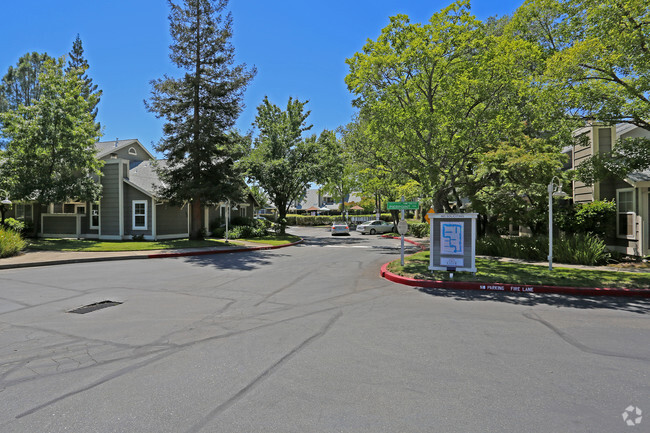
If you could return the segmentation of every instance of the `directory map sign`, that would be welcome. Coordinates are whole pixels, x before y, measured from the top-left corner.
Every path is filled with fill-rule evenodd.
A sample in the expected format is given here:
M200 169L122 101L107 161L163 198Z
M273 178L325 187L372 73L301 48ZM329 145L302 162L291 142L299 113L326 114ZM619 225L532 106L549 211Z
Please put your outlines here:
M447 213L445 214L432 214L430 220L430 259L429 270L461 271L476 272L475 259L476 225L477 213Z

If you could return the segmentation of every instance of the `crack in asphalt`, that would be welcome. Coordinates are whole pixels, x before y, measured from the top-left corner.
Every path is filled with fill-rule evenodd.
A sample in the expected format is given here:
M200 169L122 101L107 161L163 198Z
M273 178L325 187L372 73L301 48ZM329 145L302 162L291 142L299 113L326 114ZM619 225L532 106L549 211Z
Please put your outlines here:
M315 341L322 337L331 329L334 324L342 315L342 311L340 310L324 324L319 331L307 338L260 374L245 386L227 400L218 406L209 413L200 421L192 426L187 432L192 433L198 432L221 413L245 397L248 393L274 373L292 358Z
M650 362L650 357L644 356L628 355L610 351L595 349L583 344L576 339L558 328L546 320L542 318L536 313L531 311L527 311L522 313L524 317L542 324L552 331L567 343L583 352L601 356L612 357Z

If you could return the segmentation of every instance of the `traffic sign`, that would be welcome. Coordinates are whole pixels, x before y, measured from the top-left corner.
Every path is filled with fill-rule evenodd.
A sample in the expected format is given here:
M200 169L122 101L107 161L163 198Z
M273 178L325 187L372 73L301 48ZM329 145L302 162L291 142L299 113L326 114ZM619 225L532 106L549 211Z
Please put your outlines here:
M406 220L400 220L397 226L398 233L401 235L405 235L407 233L408 229L408 224Z
M405 201L403 202L388 202L387 205L387 209L390 210L417 210L419 207L419 202L415 201Z
M427 223L430 223L431 216L435 214L435 212L433 208L430 208L430 209L425 216Z

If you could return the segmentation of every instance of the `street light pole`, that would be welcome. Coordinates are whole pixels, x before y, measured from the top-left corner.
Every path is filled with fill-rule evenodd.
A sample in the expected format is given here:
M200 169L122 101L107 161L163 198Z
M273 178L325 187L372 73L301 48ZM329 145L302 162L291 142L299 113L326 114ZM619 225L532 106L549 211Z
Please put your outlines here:
M4 197L6 197L0 202L1 222L1 223L4 227L5 219L6 206L11 206L12 202L9 200L7 192L4 190L0 190L4 193Z
M549 270L552 271L553 249L553 196L560 197L568 195L561 190L561 184L557 176L553 176L548 186L549 200L549 252L548 256L549 266ZM555 190L554 180L557 180L557 190Z
M549 265L549 270L552 271L553 249L553 202L552 197L554 184L552 179L548 186L549 200L549 249L548 259Z
M229 223L230 203L230 199L228 199L226 209L226 223L225 242L227 243L229 242L228 238L228 234L229 226L228 228Z

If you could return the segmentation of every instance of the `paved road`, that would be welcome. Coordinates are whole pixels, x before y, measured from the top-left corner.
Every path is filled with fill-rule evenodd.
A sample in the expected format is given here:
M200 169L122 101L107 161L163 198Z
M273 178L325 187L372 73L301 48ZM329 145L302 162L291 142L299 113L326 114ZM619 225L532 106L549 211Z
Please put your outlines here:
M379 265L399 257L398 241L371 236L331 237L324 229L301 229L294 232L307 238L303 245L271 251L212 256L80 264L0 271L0 432L451 432L650 431L650 303L647 299L583 298L413 289L380 279ZM123 304L81 315L66 312L74 308L107 299ZM632 404L644 411L641 425L627 428L621 413Z

